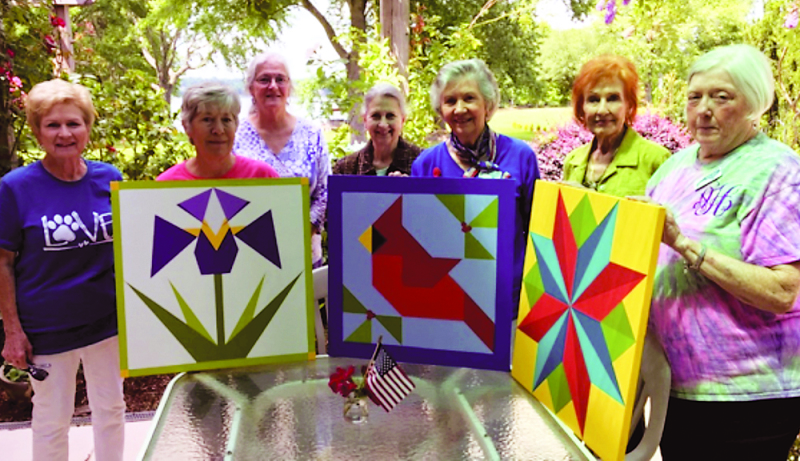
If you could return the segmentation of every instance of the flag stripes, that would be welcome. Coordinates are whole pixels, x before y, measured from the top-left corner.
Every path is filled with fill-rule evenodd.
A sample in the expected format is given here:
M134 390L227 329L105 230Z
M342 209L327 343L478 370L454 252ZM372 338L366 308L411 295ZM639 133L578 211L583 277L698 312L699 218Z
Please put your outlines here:
M378 405L388 412L410 393L416 387L411 380L385 350L381 344L375 359L374 365L368 370L366 380L366 386L372 400Z

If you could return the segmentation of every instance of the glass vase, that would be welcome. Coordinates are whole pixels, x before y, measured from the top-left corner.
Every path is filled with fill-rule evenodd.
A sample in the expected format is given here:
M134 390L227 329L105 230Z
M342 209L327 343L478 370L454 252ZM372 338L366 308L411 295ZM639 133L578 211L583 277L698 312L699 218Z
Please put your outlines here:
M345 400L343 411L344 418L348 421L355 424L365 423L368 419L369 415L367 397L365 396L358 396L350 394Z

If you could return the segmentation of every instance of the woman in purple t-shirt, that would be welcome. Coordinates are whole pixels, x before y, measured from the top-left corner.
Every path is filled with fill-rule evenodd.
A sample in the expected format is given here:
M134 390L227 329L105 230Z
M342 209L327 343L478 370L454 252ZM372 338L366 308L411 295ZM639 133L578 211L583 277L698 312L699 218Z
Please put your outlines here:
M236 178L274 178L280 176L273 168L261 161L238 156L233 151L233 145L238 124L238 115L240 111L240 101L235 91L229 87L218 83L208 82L192 86L184 93L181 113L182 123L191 143L195 146L197 156L173 166L158 176L157 180L223 179Z
M33 400L32 435L34 460L66 460L68 456L68 433L73 412L78 367L82 362L91 411L96 459L122 461L125 407L119 361L110 196L110 181L122 181L121 173L113 166L83 159L95 113L89 91L82 86L56 79L33 86L26 103L27 122L45 153L42 160L7 174L0 183L0 304L6 336L2 357L18 368L34 367L47 373L32 373Z

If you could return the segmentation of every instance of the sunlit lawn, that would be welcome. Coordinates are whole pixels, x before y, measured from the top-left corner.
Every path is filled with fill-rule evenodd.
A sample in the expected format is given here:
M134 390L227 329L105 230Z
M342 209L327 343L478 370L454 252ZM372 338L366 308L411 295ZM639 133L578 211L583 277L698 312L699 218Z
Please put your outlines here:
M569 121L572 115L572 108L532 108L530 109L499 109L490 122L491 128L497 132L513 137L528 141L532 140L537 132L543 131L555 126L563 124Z
M490 122L492 129L499 133L527 141L533 140L536 133L568 122L572 116L572 108L535 108L525 109L508 108L499 109ZM330 130L325 130L324 137L329 144L333 139L334 133Z

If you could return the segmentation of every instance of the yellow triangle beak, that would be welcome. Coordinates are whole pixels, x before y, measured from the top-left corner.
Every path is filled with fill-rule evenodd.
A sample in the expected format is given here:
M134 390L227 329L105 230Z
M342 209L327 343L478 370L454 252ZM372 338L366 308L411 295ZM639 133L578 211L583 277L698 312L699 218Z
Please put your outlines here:
M362 233L358 240L367 250L368 252L372 253L372 226L370 226Z

